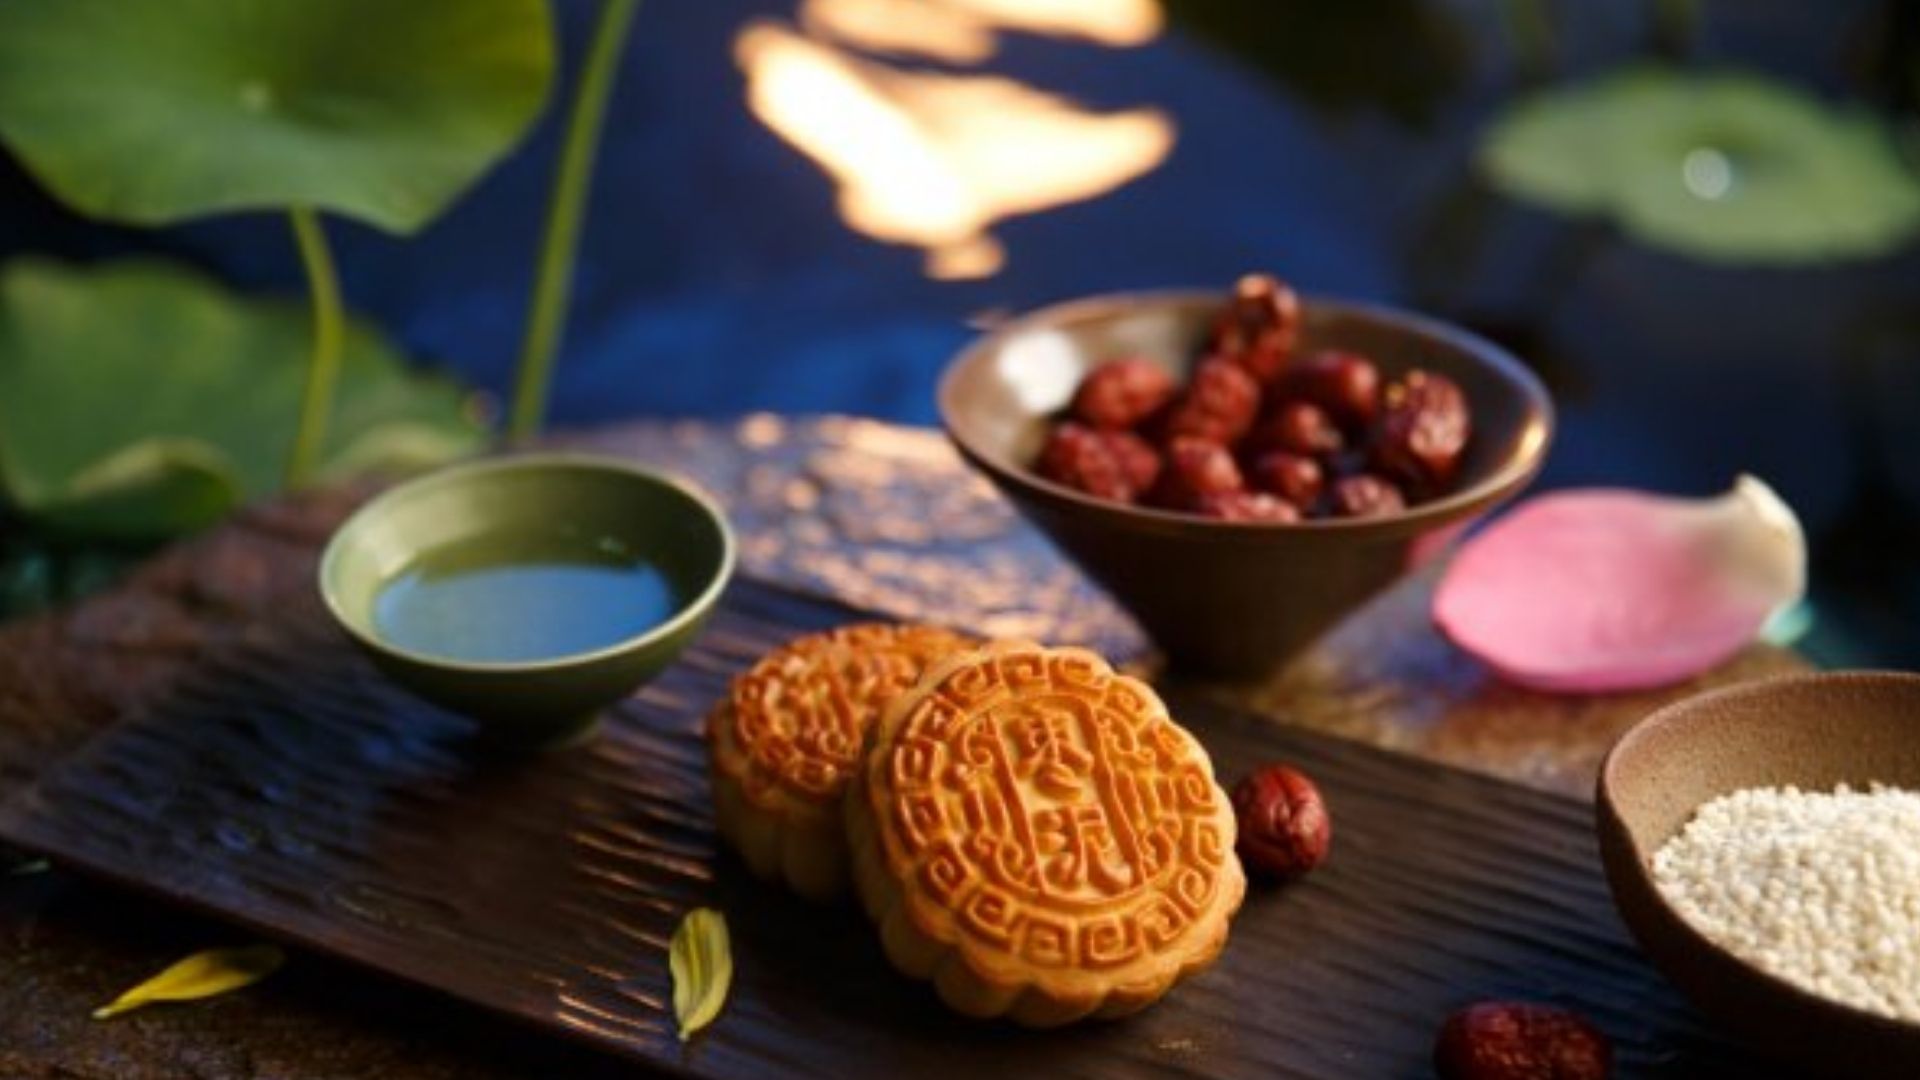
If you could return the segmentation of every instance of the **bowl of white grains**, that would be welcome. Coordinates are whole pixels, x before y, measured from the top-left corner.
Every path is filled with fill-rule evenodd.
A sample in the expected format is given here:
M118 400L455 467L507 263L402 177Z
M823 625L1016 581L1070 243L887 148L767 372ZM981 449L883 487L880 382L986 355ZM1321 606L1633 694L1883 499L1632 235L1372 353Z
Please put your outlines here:
M1616 907L1646 954L1681 991L1734 1035L1798 1065L1812 1076L1920 1077L1920 674L1838 672L1785 677L1695 696L1650 715L1619 741L1601 769L1597 798L1599 841Z

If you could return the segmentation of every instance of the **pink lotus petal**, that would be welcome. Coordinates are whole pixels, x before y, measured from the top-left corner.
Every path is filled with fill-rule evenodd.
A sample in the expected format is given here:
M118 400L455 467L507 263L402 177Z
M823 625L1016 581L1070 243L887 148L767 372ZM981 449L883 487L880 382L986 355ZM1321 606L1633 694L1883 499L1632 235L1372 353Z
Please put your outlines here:
M1433 616L1443 634L1512 681L1541 689L1578 692L1638 689L1681 681L1716 665L1750 641L1773 614L1796 602L1805 588L1804 535L1791 510L1760 480L1743 476L1726 496L1691 501L1622 490L1599 489L1552 494L1526 503L1468 542L1448 569L1433 599Z

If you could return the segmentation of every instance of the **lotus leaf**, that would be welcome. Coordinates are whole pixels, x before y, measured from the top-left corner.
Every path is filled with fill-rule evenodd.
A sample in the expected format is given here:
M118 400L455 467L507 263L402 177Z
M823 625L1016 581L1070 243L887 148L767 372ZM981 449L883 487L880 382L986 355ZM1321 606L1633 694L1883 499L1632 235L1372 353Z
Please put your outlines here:
M1897 157L1887 127L1863 109L1832 107L1787 86L1756 76L1736 74L1693 75L1655 67L1637 67L1586 84L1522 98L1489 129L1480 150L1480 163L1497 187L1568 214L1604 216L1646 244L1704 260L1734 263L1791 264L1877 255L1894 249L1920 229L1920 183Z
M20 512L42 523L98 536L145 537L177 534L212 522L243 501L276 489L299 408L311 330L309 313L296 303L242 299L195 272L159 261L129 260L89 270L28 258L0 271L0 489ZM448 382L411 373L395 348L368 326L355 322L348 329L333 424L322 457L322 472L417 466L471 451L483 434L464 393Z
M413 232L434 217L512 146L540 110L550 81L554 50L548 9L542 0L8 0L0 5L0 137L51 192L83 213L133 224L160 225L227 211L305 206L342 213L396 233Z

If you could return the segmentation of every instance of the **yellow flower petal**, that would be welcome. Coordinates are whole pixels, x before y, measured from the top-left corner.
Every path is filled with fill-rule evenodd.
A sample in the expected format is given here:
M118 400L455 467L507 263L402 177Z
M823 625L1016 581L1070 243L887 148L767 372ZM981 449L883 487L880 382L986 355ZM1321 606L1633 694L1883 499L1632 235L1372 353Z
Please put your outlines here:
M277 970L285 962L285 954L278 946L258 945L240 948L208 950L190 955L122 994L112 1002L94 1011L94 1019L110 1018L154 1002L195 1000L215 996L250 985Z
M682 1042L710 1023L723 1007L731 982L733 969L728 929L723 916L715 910L698 907L685 915L670 941L669 963L673 984L673 1002Z

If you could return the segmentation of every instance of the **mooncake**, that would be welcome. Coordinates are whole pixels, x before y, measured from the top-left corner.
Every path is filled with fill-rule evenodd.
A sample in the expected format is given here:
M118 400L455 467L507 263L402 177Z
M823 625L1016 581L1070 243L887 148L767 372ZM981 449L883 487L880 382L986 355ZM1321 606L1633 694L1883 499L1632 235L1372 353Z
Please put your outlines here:
M848 882L841 802L868 730L895 696L913 686L930 662L973 647L975 640L933 626L878 624L854 625L798 638L771 652L733 682L728 698L708 718L712 784L719 831L759 877L783 881L804 896L827 901L845 892Z
M853 870L861 898L894 965L910 976L933 981L942 1000L961 1013L1045 1028L1086 1017L1117 1017L1145 1007L1218 956L1247 885L1234 853L1236 818L1203 747L1172 719L1152 689L1084 650L1003 642L939 662L881 718L845 804Z

